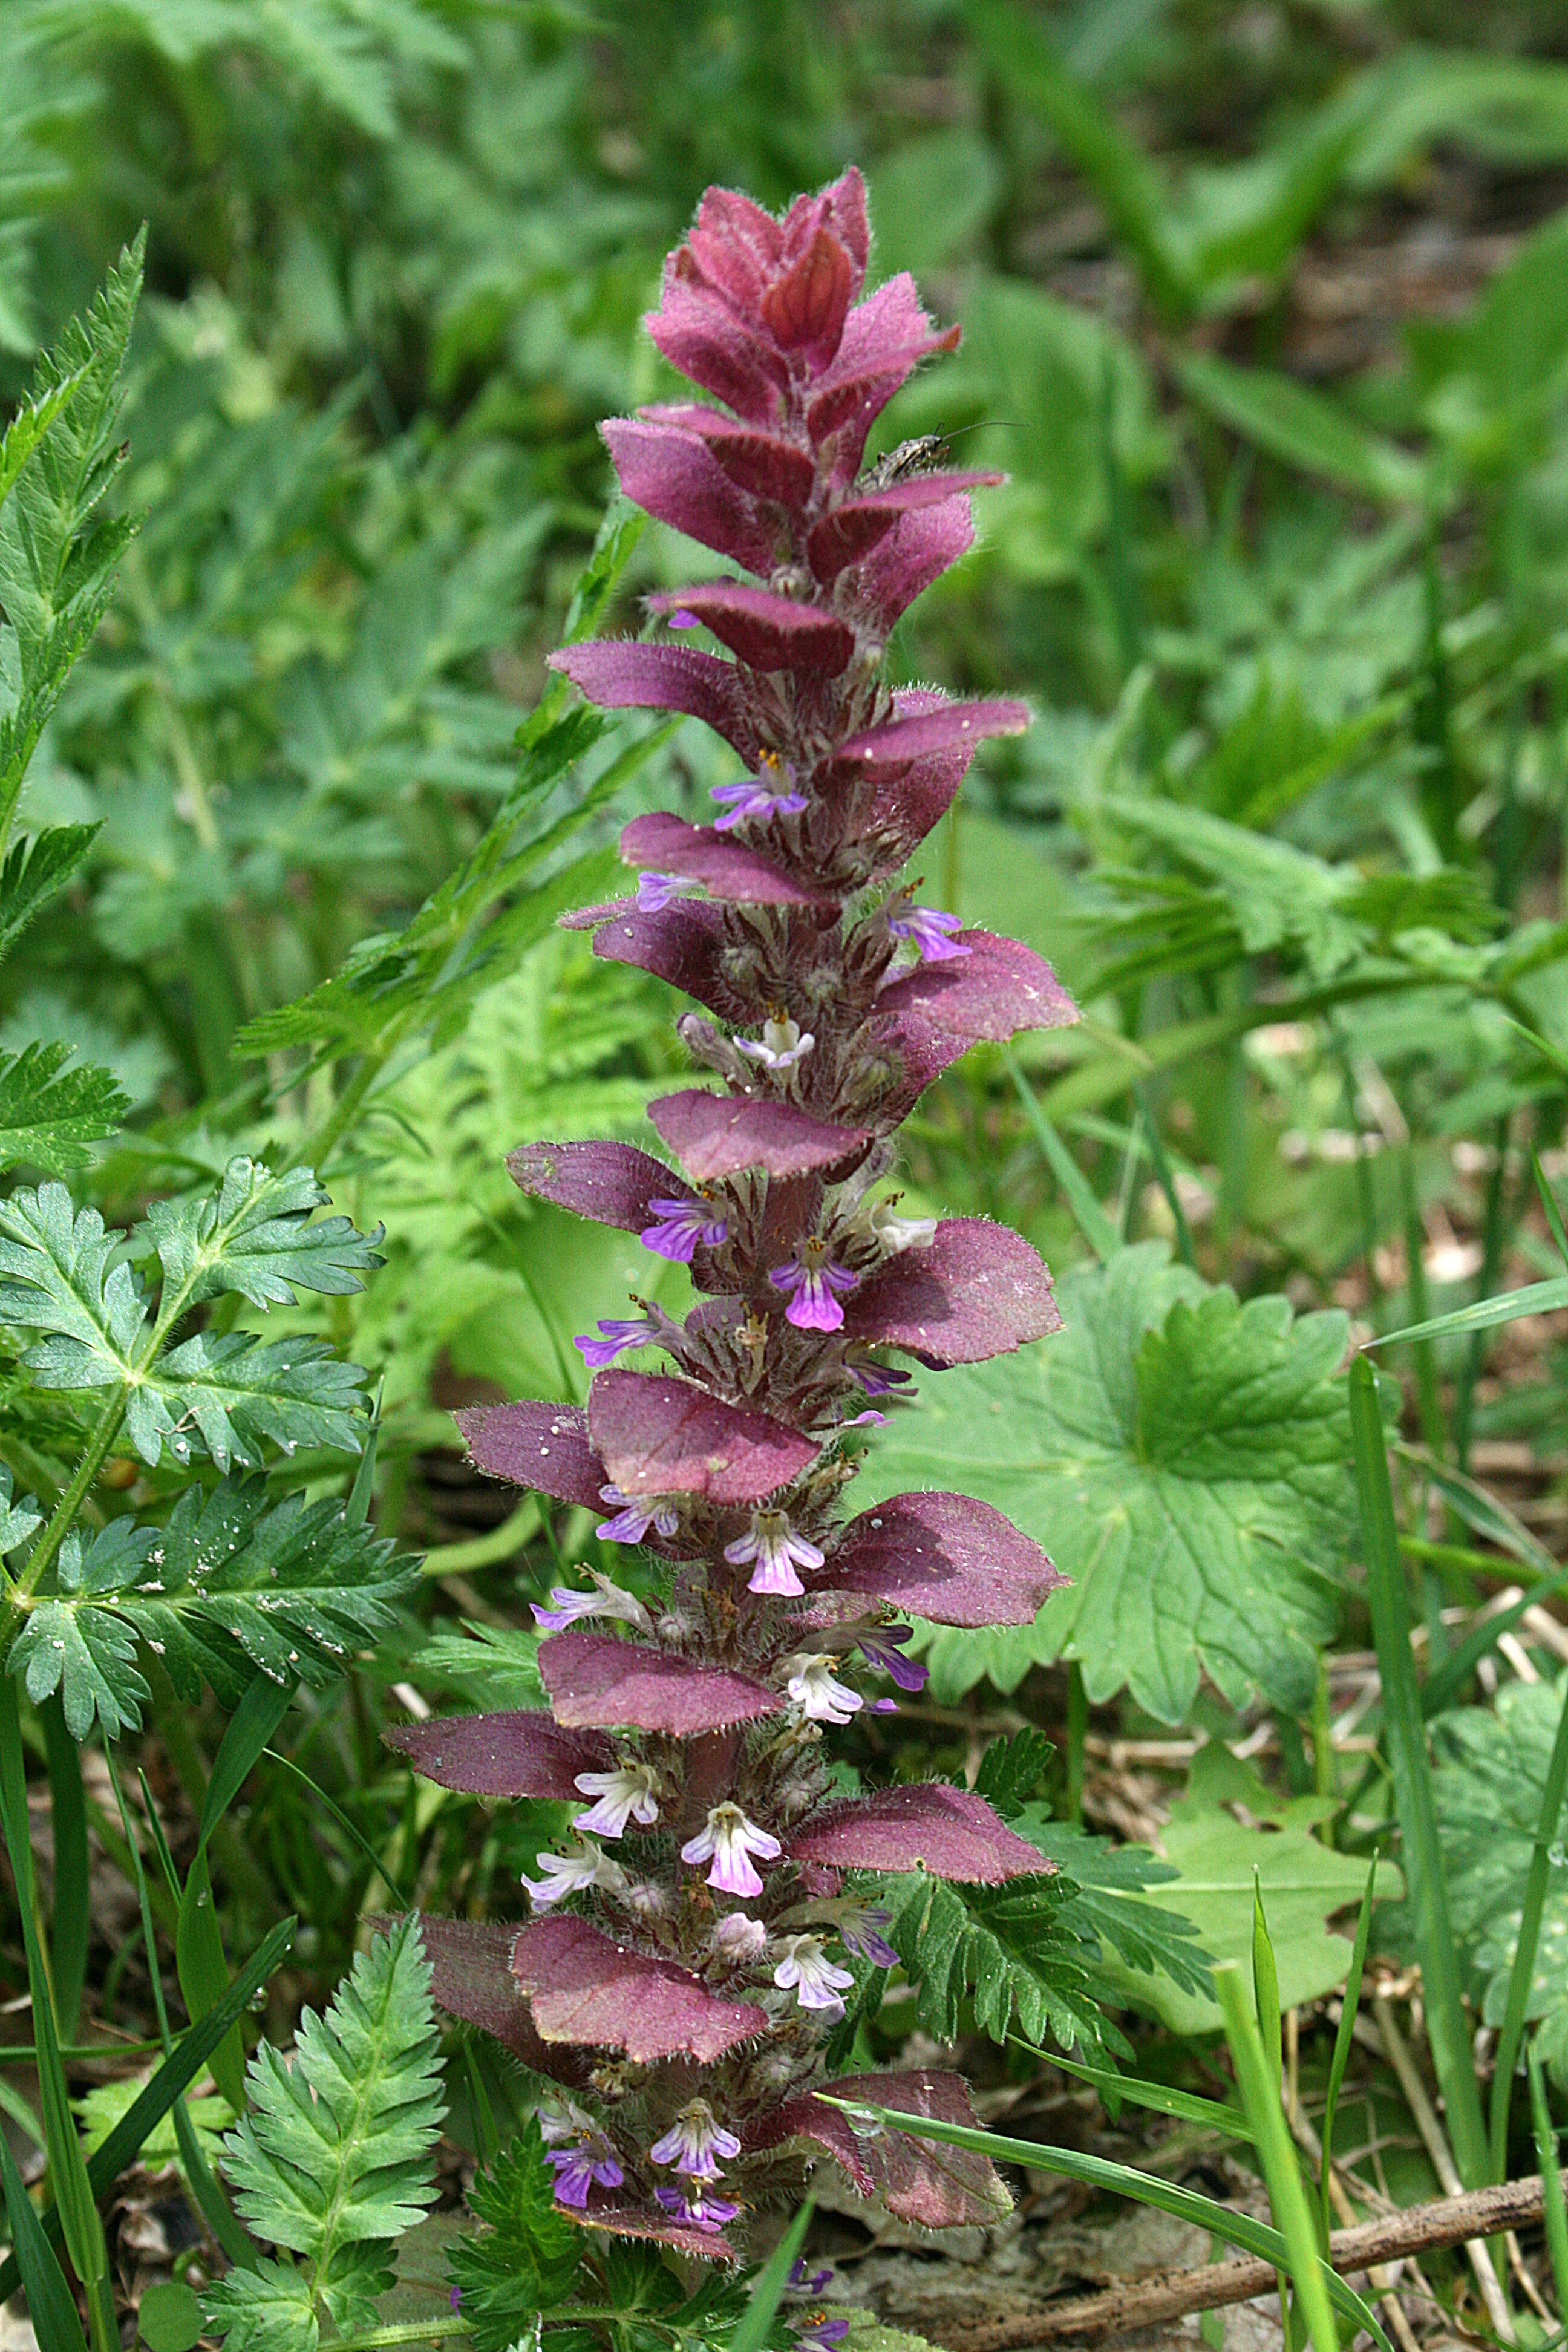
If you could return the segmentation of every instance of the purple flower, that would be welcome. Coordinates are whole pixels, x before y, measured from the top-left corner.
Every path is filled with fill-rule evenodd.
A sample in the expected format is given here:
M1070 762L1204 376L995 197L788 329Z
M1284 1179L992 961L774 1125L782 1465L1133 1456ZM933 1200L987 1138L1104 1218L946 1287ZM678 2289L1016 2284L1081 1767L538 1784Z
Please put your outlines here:
M806 797L795 790L793 773L775 753L764 751L760 757L761 774L738 782L711 788L710 798L726 806L726 814L716 820L715 830L726 830L745 820L765 821L779 814L797 814L807 807Z
M854 1288L858 1276L829 1258L827 1242L815 1235L803 1240L795 1257L771 1272L769 1279L775 1288L793 1294L785 1312L787 1322L799 1328L830 1332L842 1328L845 1314L837 1295Z
M706 1883L740 1897L752 1897L763 1893L763 1882L749 1859L752 1853L765 1860L777 1860L782 1851L779 1841L750 1822L738 1805L725 1801L709 1811L705 1830L680 1848L681 1860L692 1864L711 1861Z
M916 1693L922 1689L928 1678L928 1671L924 1665L900 1654L901 1648L912 1639L913 1629L904 1625L889 1625L858 1635L858 1645L868 1663L887 1674L903 1691Z
M868 1396L876 1397L889 1394L904 1388L912 1388L913 1376L906 1370L885 1367L872 1359L860 1361L849 1360L847 1368Z
M847 2317L830 2318L825 2313L795 2326L795 2343L800 2352L832 2352L848 2332L850 2324Z
M674 899L693 894L695 886L685 877L646 868L639 875L636 893L638 910L644 913L659 913Z
M752 1592L785 1597L798 1597L805 1590L795 1571L797 1566L816 1570L826 1564L824 1552L795 1531L786 1512L760 1508L752 1512L749 1534L724 1547L723 1559L733 1565L756 1564L747 1588Z
M540 1627L549 1632L557 1632L578 1620L605 1617L623 1620L645 1633L653 1632L652 1620L641 1601L598 1570L593 1570L593 1589L585 1592L559 1586L552 1588L549 1606L532 1601L530 1605Z
M935 961L961 959L973 953L969 945L958 943L952 935L962 930L961 918L942 910L914 907L900 893L899 911L888 915L888 930L895 939L913 942L921 959Z
M546 2161L556 2169L555 2199L559 2202L581 2210L586 2207L589 2190L593 2184L613 2189L623 2185L625 2174L606 2137L591 2123L577 2116L552 2117L541 2115L541 2129L546 2140L563 2143L546 2148Z
M642 1244L666 1259L690 1264L699 1243L709 1248L721 1247L728 1234L728 1221L721 1213L716 1213L710 1194L692 1197L651 1199L647 1204L656 1221L641 1233Z
M734 2219L742 2209L738 2203L697 2193L689 2197L673 2189L660 2186L653 2191L657 2201L679 2221L690 2224L704 2231L716 2232L727 2222Z
M804 2258L796 2258L786 2279L786 2291L815 2295L826 2290L834 2280L835 2273L831 2266L825 2266L808 2275Z
M690 2179L700 2181L716 2180L721 2173L717 2158L731 2159L741 2154L741 2139L719 2125L708 2102L699 2097L682 2108L664 2135L648 2148L651 2162L674 2168Z
M854 1974L827 1961L823 1938L808 1934L786 1937L781 1946L783 1955L773 1972L773 1983L781 1990L795 1990L799 2007L843 2015L842 1993L854 1986Z
M677 1535L680 1522L679 1507L667 1497L631 1497L612 1482L600 1486L601 1499L620 1507L613 1517L602 1521L596 1532L601 1540L635 1545L644 1542L650 1526L665 1539Z
M934 1242L938 1221L933 1217L901 1217L896 1212L895 1200L880 1202L872 1208L869 1217L870 1233L884 1257L893 1257L908 1250L930 1248ZM954 951L967 954L969 950Z
M649 1317L631 1318L598 1318L598 1331L605 1336L595 1339L589 1335L577 1335L574 1341L590 1368L600 1369L613 1363L621 1353L645 1346L658 1336L658 1327Z
M837 1680L833 1672L837 1659L824 1653L797 1653L785 1662L785 1695L805 1720L826 1722L838 1726L847 1723L864 1704L861 1695Z
M611 1772L577 1774L574 1784L583 1794L597 1799L591 1810L574 1817L574 1827L584 1832L595 1833L614 1840L620 1838L633 1819L642 1827L651 1827L658 1821L658 1806L656 1795L657 1775L653 1768L641 1762L623 1761Z
M848 1950L884 1968L899 1966L900 1956L879 1931L890 1922L891 1914L880 1906L862 1906L851 1902L843 1906L837 1913L837 1922L839 1937Z

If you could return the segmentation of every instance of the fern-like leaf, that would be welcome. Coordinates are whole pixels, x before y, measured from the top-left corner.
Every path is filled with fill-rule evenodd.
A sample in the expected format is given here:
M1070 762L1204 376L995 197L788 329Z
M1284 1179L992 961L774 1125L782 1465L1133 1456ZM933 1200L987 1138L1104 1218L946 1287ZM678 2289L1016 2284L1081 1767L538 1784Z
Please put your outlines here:
M0 1054L0 1170L26 1164L57 1175L89 1163L91 1145L113 1134L130 1106L113 1073L92 1065L71 1066L74 1049L68 1042L35 1042L15 1055Z
M59 1690L68 1729L81 1740L100 1720L108 1738L139 1727L148 1688L135 1663L142 1641L161 1658L180 1697L194 1704L205 1680L226 1706L236 1706L258 1668L277 1682L322 1686L348 1656L369 1646L395 1622L396 1601L416 1578L416 1563L350 1517L340 1501L293 1496L268 1509L266 1480L227 1478L210 1493L195 1485L182 1494L166 1528L142 1528L130 1519L114 1520L85 1547L74 1532L61 1548L57 1591L33 1601L9 1661L36 1703ZM40 1521L30 1502L10 1508L8 1473L0 1490L0 1549L23 1542Z
M1048 2032L1063 2048L1079 2042L1125 2047L1097 2005L1095 1982L1079 1941L1062 1923L1060 1915L1078 1890L1059 1877L1042 1877L997 1887L952 1885L919 1871L889 1881L880 1898L892 1914L886 1934L917 1987L920 2021L942 2041L957 2038L962 2001L972 1997L975 2023L998 2042L1005 2040L1015 2019L1025 2038L1040 2042Z
M460 2292L462 2315L474 2330L474 2352L503 2352L526 2335L534 2316L567 2298L579 2268L584 2241L581 2231L563 2215L554 2195L555 2179L547 2163L538 2117L531 2116L518 2137L498 2154L491 2170L477 2178L468 2200L473 2212L487 2226L480 2235L458 2241L450 2251L450 2273Z
M247 2069L247 2111L225 2141L224 2165L245 2218L255 2233L301 2259L244 2286L237 2272L210 2291L205 2306L209 2326L259 2352L291 2352L315 2344L301 2324L326 2315L340 2332L368 2325L374 2316L374 2298L391 2284L383 2249L416 2224L436 2194L432 2152L444 2110L430 1970L415 1922L404 1921L357 1958L323 2015L303 2011L291 2063L264 2042ZM269 2315L275 2333L257 2325Z

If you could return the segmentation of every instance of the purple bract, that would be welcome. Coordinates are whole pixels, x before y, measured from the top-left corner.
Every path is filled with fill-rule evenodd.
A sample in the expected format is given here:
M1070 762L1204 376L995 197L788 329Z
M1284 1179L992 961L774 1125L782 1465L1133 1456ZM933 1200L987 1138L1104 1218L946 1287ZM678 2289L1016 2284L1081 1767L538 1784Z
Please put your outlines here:
M533 1916L521 1927L426 1922L438 2000L561 2084L572 2102L547 2133L561 2206L595 2228L726 2261L742 2250L725 2231L763 2202L797 2197L810 2164L831 2158L858 2189L921 2229L995 2219L1006 2197L984 2157L859 2125L813 2095L861 1963L894 1967L875 1874L915 1870L994 1885L1048 1866L976 1793L942 1783L842 1795L826 1760L824 1734L890 1706L876 1677L912 1693L925 1679L897 1611L951 1626L1028 1622L1062 1580L1042 1551L993 1509L953 1494L910 1493L845 1521L838 1499L858 1460L845 1431L882 1418L865 1400L913 1392L900 1353L936 1369L1011 1350L1058 1328L1048 1272L1018 1234L985 1220L916 1214L889 1192L898 1129L929 1084L970 1045L1077 1018L1049 967L1030 950L914 902L905 866L952 803L978 744L1027 725L1023 705L889 684L882 654L898 616L973 542L970 493L996 477L933 471L887 483L864 465L868 432L919 362L958 341L926 317L907 274L864 293L870 232L858 173L773 216L738 192L709 189L647 325L660 352L708 397L658 404L604 430L625 495L718 555L718 576L650 597L651 635L572 645L552 664L602 707L683 714L716 730L742 772L713 790L714 822L645 812L620 837L636 891L567 919L594 932L594 954L648 971L697 1002L678 1027L696 1079L648 1106L661 1156L616 1141L526 1143L508 1161L524 1192L636 1236L650 1254L689 1267L698 1300L681 1323L644 1301L576 1341L594 1375L585 1409L522 1402L462 1416L474 1460L488 1473L599 1517L600 1554L534 1604L549 1716L521 1712L411 1726L395 1744L446 1787L563 1803L527 1885ZM847 2098L950 2121L973 2121L964 2085L953 2075L911 2071L841 2081ZM842 2324L805 2314L800 2341L830 2352ZM623 1350L661 1348L658 1372L620 1369ZM633 1574L615 1546L649 1548Z

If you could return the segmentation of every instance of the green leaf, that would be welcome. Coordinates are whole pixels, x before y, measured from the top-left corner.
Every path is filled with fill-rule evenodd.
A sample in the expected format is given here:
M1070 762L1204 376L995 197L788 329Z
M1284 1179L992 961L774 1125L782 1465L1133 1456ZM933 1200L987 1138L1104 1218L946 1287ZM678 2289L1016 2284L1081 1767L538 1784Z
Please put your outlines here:
M303 1444L358 1450L358 1417L367 1409L359 1368L339 1363L323 1342L300 1340L261 1344L249 1333L204 1330L169 1349L167 1339L191 1305L226 1290L261 1303L294 1300L297 1287L337 1293L359 1287L358 1272L379 1262L373 1236L361 1236L341 1217L309 1225L310 1213L325 1199L306 1170L275 1179L266 1168L243 1158L231 1161L218 1192L190 1202L160 1204L130 1239L106 1228L96 1210L76 1211L60 1183L20 1191L0 1204L0 1315L39 1333L23 1358L40 1387L88 1391L124 1386L126 1434L143 1460L157 1464L165 1444L176 1463L190 1459L193 1432L221 1470L258 1461L264 1440L291 1451ZM155 1249L164 1277L157 1309L122 1252L142 1243Z
M142 2294L137 2314L140 2340L148 2347L148 2352L192 2352L199 2341L203 2324L200 2301L192 2290L181 2282L172 2281L151 2285Z
M1491 1328L1530 1316L1556 1312L1568 1304L1568 1277L1556 1276L1502 1294L1373 1339L1367 1344L1372 1347L1451 1336Z
M75 1048L67 1042L31 1043L15 1055L0 1054L0 1170L24 1164L58 1175L89 1164L91 1145L115 1133L131 1106L113 1072L95 1066L72 1066Z
M1142 1900L1148 1888L1170 1885L1179 1874L1146 1849L1089 1835L1075 1823L1050 1820L1039 1807L1027 1807L1013 1824L1062 1871L1072 1890L1058 1916L1063 1929L1079 1938L1092 1971L1110 1959L1142 1977L1156 1973L1183 1990L1206 1994L1211 1957L1198 1939L1199 1931L1172 1898L1170 1908Z
M538 2117L530 2116L521 2133L499 2153L490 2170L477 2177L468 2200L475 2216L487 2226L480 2235L458 2241L450 2250L450 2275L461 2293L462 2315L474 2327L475 2352L504 2352L525 2333L537 2314L569 2298L582 2256L584 2239L554 2201L554 2176L546 2161Z
M1473 1976L1486 2022L1501 2025L1516 1959L1551 1766L1568 1689L1568 1675L1554 1684L1508 1682L1491 1706L1451 1709L1431 1726L1436 1759L1432 1782L1452 1927ZM1546 1882L1536 1948L1522 2014L1556 2083L1568 2087L1568 1869L1564 1865L1568 1808L1565 1801L1554 1824L1545 1826Z
M306 2307L322 2310L341 2331L370 2324L376 2298L391 2283L380 2249L415 2224L436 2194L432 2152L443 2112L438 2042L427 1962L414 1922L404 1921L358 1956L323 2016L303 2011L291 2063L264 2042L247 2068L248 2110L225 2142L225 2166L245 2218L256 2233L301 2256ZM208 2324L229 2328L261 2290L242 2284L247 2275L275 2283L276 2274L266 2265L258 2274L232 2273L205 2298Z
M321 2334L307 2274L294 2266L264 2257L255 2270L234 2268L201 2299L206 2329L221 2336L228 2352L318 2352Z
M1316 1684L1315 1647L1333 1632L1339 1576L1355 1528L1343 1383L1335 1378L1347 1325L1339 1312L1296 1318L1283 1297L1237 1298L1168 1262L1164 1244L1127 1248L1107 1268L1074 1268L1058 1286L1066 1328L1022 1356L947 1372L868 1457L873 1500L914 1486L950 1486L994 1503L1047 1549L1073 1584L1049 1600L1031 1628L933 1633L926 1648L934 1696L949 1702L986 1676L1003 1692L1014 1689L1032 1664L1067 1654L1081 1660L1090 1698L1103 1702L1123 1686L1163 1721L1184 1720L1205 1671L1236 1701L1258 1689L1270 1703L1304 1712Z
M1215 1970L1216 1988L1241 2097L1264 2168L1272 2214L1288 2247L1289 2270L1316 2352L1339 2352L1340 2341L1325 2282L1326 2266L1320 2254L1316 2232L1295 2151L1281 2106L1277 2050L1266 2044L1270 2020L1260 2021L1248 2010L1240 1962L1232 1960ZM1271 2022L1279 2022L1276 2006Z
M34 2327L55 2352L86 2352L86 2345L74 2296L70 2293L58 2257L44 2234L7 2143L0 2136L0 2175L16 2253Z
M13 688L0 711L0 838L7 826L26 767L72 666L95 631L112 593L115 566L135 526L129 519L94 519L124 455L118 435L123 362L141 287L145 231L125 251L84 319L72 321L57 348L40 362L32 394L34 408L51 410L47 425L33 436L0 513L0 608L7 625L0 641L0 672Z
M363 1236L343 1214L310 1223L313 1212L331 1203L310 1169L299 1168L275 1175L264 1165L238 1156L229 1161L219 1192L188 1202L155 1202L141 1231L152 1239L167 1282L179 1286L185 1307L226 1291L238 1293L257 1307L296 1303L299 1289L331 1295L349 1294L362 1288L360 1276L383 1263L376 1247L383 1230Z
M61 1545L58 1592L35 1599L11 1653L10 1665L36 1703L60 1689L68 1727L81 1740L100 1719L109 1738L139 1726L148 1689L134 1662L142 1640L160 1655L180 1697L194 1704L205 1681L231 1706L242 1700L258 1670L277 1685L324 1686L352 1654L370 1646L394 1624L397 1600L417 1579L416 1562L395 1556L393 1543L352 1522L340 1500L293 1496L268 1509L266 1480L229 1477L210 1492L194 1484L180 1497L165 1528L139 1527L127 1517L113 1521L85 1544L75 1531Z
M1054 1750L1051 1742L1037 1727L1026 1726L1013 1735L988 1743L981 1759L973 1786L976 1793L984 1797L1008 1821L1014 1820L1035 1794L1043 1773Z
M1172 364L1180 383L1191 399L1251 442L1291 466L1383 504L1418 503L1426 493L1426 476L1423 465L1395 444L1371 431L1324 394L1294 379L1255 367L1242 367L1209 352L1187 352L1172 354Z
M1362 1895L1367 1874L1363 1858L1342 1855L1310 1833L1334 1809L1331 1801L1309 1797L1281 1801L1221 1743L1211 1741L1198 1752L1185 1794L1173 1807L1161 1841L1174 1874L1145 1888L1137 1898L1152 1911L1170 1910L1198 1921L1208 1957L1251 1965L1257 1889L1266 1903L1281 2009L1320 1998L1346 1981L1352 1947L1326 1923ZM1178 1983L1164 1973L1134 1975L1118 1958L1110 1958L1105 1972L1129 1997L1152 2009L1176 2033L1194 2034L1216 2030L1221 2019L1211 1991ZM1398 1893L1400 1875L1391 1864L1378 1864L1377 1892ZM1230 1808L1239 1804L1263 1827L1245 1827Z
M5 956L42 908L80 866L101 827L94 824L49 826L41 833L15 842L0 866L0 957Z
M972 1999L975 2024L997 2042L1005 2042L1015 2018L1027 2039L1039 2042L1048 2032L1065 2048L1120 2040L1098 2011L1096 1980L1079 1938L1063 1927L1059 1916L1076 1891L1060 1877L1041 1875L997 1887L952 1885L920 1871L885 1880L879 1899L891 1913L886 1934L916 1987L920 2021L941 2041L955 2039L963 2000Z

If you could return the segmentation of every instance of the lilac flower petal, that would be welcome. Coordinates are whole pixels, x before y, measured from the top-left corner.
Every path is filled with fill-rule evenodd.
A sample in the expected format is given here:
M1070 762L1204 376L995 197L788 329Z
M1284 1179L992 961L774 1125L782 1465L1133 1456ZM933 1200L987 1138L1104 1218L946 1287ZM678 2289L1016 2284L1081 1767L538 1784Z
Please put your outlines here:
M654 611L689 610L750 668L762 673L789 671L837 676L845 669L855 649L854 633L840 618L820 608L737 582L719 582L649 597Z
M1050 1595L1068 1582L1044 1551L992 1506L966 1496L941 1492L912 1492L893 1496L848 1522L825 1571L813 1580L815 1586L858 1593L901 1607L932 1622L970 1627L1030 1623Z
M588 1423L613 1480L629 1495L693 1494L718 1504L751 1504L801 1474L816 1458L817 1448L780 1422L754 1409L729 1405L686 1381L613 1370L596 1377L589 1397Z
M830 903L826 894L807 877L791 877L755 850L721 834L717 827L692 825L667 812L656 812L634 819L622 830L620 854L630 866L656 866L703 884L716 897L742 903L820 906Z
M521 1401L512 1403L467 1408L454 1415L476 1466L489 1475L543 1493L559 1501L596 1507L605 1471L589 1437L585 1416L578 1408L542 1402Z
M763 751L745 707L741 676L733 665L689 647L601 639L566 647L548 656L548 666L568 676L588 699L606 709L646 708L685 713L701 719L731 744L750 767Z
M929 1250L904 1252L862 1278L847 1310L846 1329L872 1345L899 1345L938 1366L979 1361L1013 1349L1062 1328L1047 1270L1037 1253L1014 1231L981 1218L942 1219Z
M634 1729L681 1738L700 1737L779 1712L784 1703L780 1695L741 1674L697 1664L672 1652L572 1628L540 1643L539 1665L558 1723L570 1728Z
M388 1728L383 1735L386 1744L408 1759L421 1777L451 1790L495 1797L568 1801L575 1796L577 1773L608 1769L615 1760L609 1741L595 1732L563 1727L537 1707L433 1719Z
M721 1095L703 1089L691 1089L653 1100L647 1109L658 1132L695 1181L716 1181L758 1166L779 1179L797 1176L836 1164L865 1147L868 1131L822 1121L782 1099Z
M1006 1826L979 1795L941 1782L899 1785L868 1796L838 1800L823 1806L792 1839L788 1850L791 1859L816 1861L837 1866L894 1873L923 1867L943 1879L994 1884L1017 1876L1051 1872L1056 1867L1035 1847Z
M683 2055L708 2064L764 2027L766 2016L755 2006L721 1999L687 1970L621 1947L584 1919L561 1916L531 1922L516 1934L510 1959L511 1973L529 2001L535 2029L542 2040L616 2048L639 2065Z

